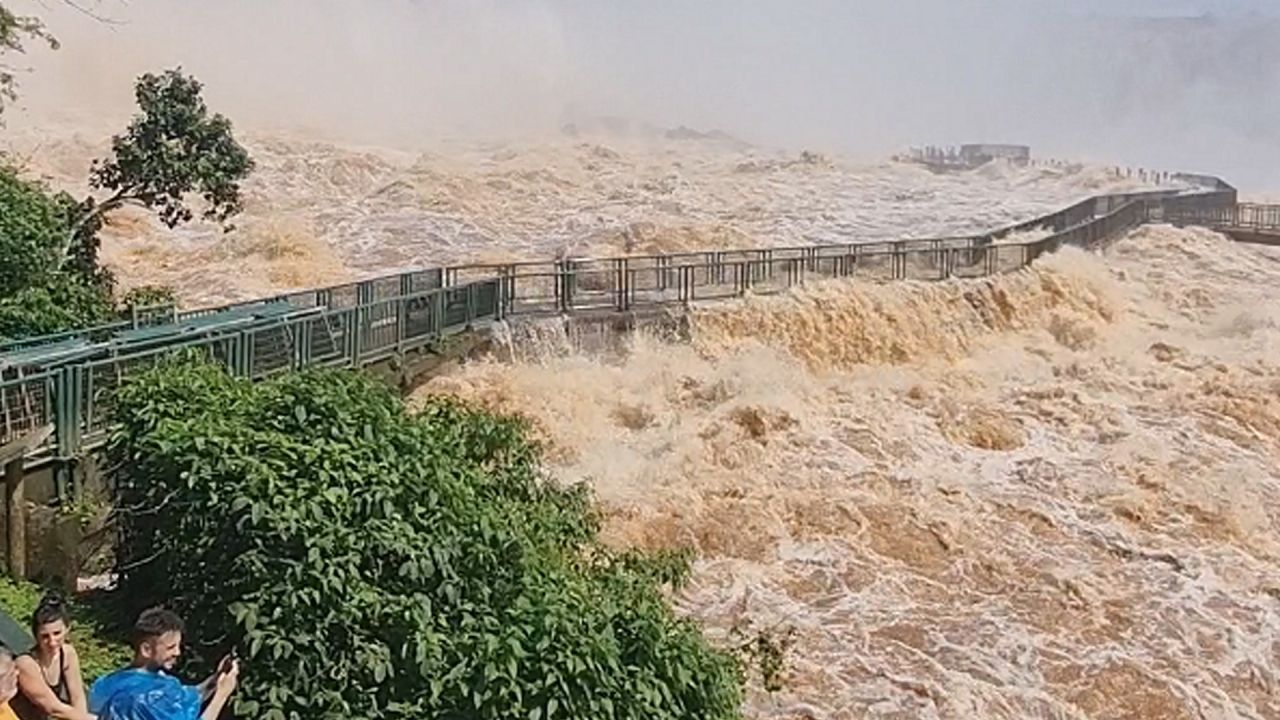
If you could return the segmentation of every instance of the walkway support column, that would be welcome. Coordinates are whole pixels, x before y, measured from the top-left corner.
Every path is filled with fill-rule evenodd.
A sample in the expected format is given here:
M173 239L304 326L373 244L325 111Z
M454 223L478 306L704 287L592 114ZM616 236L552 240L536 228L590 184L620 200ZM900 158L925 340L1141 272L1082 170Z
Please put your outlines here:
M26 579L26 529L24 461L22 455L7 461L4 467L7 540L6 545L6 564L10 577L16 579Z
M6 566L10 576L15 579L25 579L27 554L26 533L27 516L25 494L25 457L34 449L39 447L53 435L54 428L51 424L17 437L0 447L0 464L4 472L6 532Z

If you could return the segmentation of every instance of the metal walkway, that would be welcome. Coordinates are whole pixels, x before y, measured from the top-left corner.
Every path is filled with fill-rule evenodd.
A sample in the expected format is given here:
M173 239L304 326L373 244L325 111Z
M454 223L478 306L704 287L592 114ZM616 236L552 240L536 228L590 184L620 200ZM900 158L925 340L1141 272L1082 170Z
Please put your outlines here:
M461 266L421 270L235 304L180 313L163 309L97 328L0 345L0 448L47 427L54 431L25 457L28 468L53 462L65 465L106 442L111 393L123 379L181 348L199 348L239 376L260 379L285 370L312 366L363 367L427 349L447 336L509 317L569 314L582 311L626 313L634 309L693 303L781 291L823 278L857 278L875 282L979 277L1017 270L1064 245L1095 248L1148 221L1218 226L1227 221L1280 228L1280 207L1237 205L1235 188L1213 176L1173 174L1169 177L1192 188L1096 196L1043 216L977 236L847 244ZM1014 232L1043 228L1052 234L1033 242L1002 242Z

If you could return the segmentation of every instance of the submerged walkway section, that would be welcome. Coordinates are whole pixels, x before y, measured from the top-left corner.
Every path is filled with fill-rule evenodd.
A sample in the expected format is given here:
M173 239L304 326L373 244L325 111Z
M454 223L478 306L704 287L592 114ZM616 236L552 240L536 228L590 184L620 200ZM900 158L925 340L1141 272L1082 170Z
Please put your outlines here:
M0 345L0 464L8 457L29 469L53 464L61 473L107 440L110 396L122 380L180 349L197 347L238 375L258 380L285 370L315 366L360 367L401 362L409 355L432 351L453 336L509 317L561 315L583 312L626 314L636 310L778 292L823 278L857 278L875 282L979 277L1016 270L1065 245L1096 248L1144 222L1169 222L1224 227L1223 222L1267 221L1280 235L1280 207L1237 205L1237 190L1217 177L1171 173L1179 189L1099 195L1043 216L976 236L760 249L729 249L703 252L432 268L213 308L179 312L170 307L143 309L112 325ZM1022 232L1043 232L1047 235L1026 242L1016 239Z
M1228 207L1212 207L1184 208L1168 214L1167 221L1181 225L1197 225L1207 227L1242 242L1272 245L1280 245L1280 205L1271 205L1252 203L1239 203Z

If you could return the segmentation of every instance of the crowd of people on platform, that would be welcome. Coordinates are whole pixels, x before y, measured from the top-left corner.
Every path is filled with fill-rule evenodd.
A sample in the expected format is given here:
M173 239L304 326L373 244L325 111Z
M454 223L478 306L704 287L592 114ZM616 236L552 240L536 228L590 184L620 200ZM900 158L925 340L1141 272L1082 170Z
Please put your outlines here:
M132 646L134 657L129 666L104 675L86 690L76 649L68 640L70 616L64 604L55 597L45 597L32 615L31 628L36 644L21 655L0 644L0 720L215 720L236 688L239 667L237 659L225 656L215 672L198 685L185 685L172 674L181 653L184 622L171 611L157 607L141 613L133 627Z

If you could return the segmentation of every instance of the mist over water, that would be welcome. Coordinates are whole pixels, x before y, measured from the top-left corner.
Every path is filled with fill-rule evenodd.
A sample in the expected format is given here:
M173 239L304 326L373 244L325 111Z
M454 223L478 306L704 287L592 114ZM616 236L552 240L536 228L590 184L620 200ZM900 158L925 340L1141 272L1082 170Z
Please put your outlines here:
M28 57L36 72L23 77L24 102L34 123L54 111L122 120L129 110L131 80L139 73L180 63L207 83L209 101L243 126L304 128L353 142L410 145L443 135L503 137L552 133L565 123L605 115L670 127L718 128L756 143L877 157L912 143L1025 142L1047 155L1221 173L1258 192L1280 191L1280 142L1270 130L1280 124L1280 102L1273 91L1280 69L1280 21L1265 3L1217 1L1146 3L915 0L890 4L815 0L803 3L727 0L598 3L585 0L466 1L240 0L193 2L103 0L90 6L116 23L102 24L60 4L16 1L13 5L46 16L65 47ZM1194 18L1205 10L1218 13L1208 21Z

